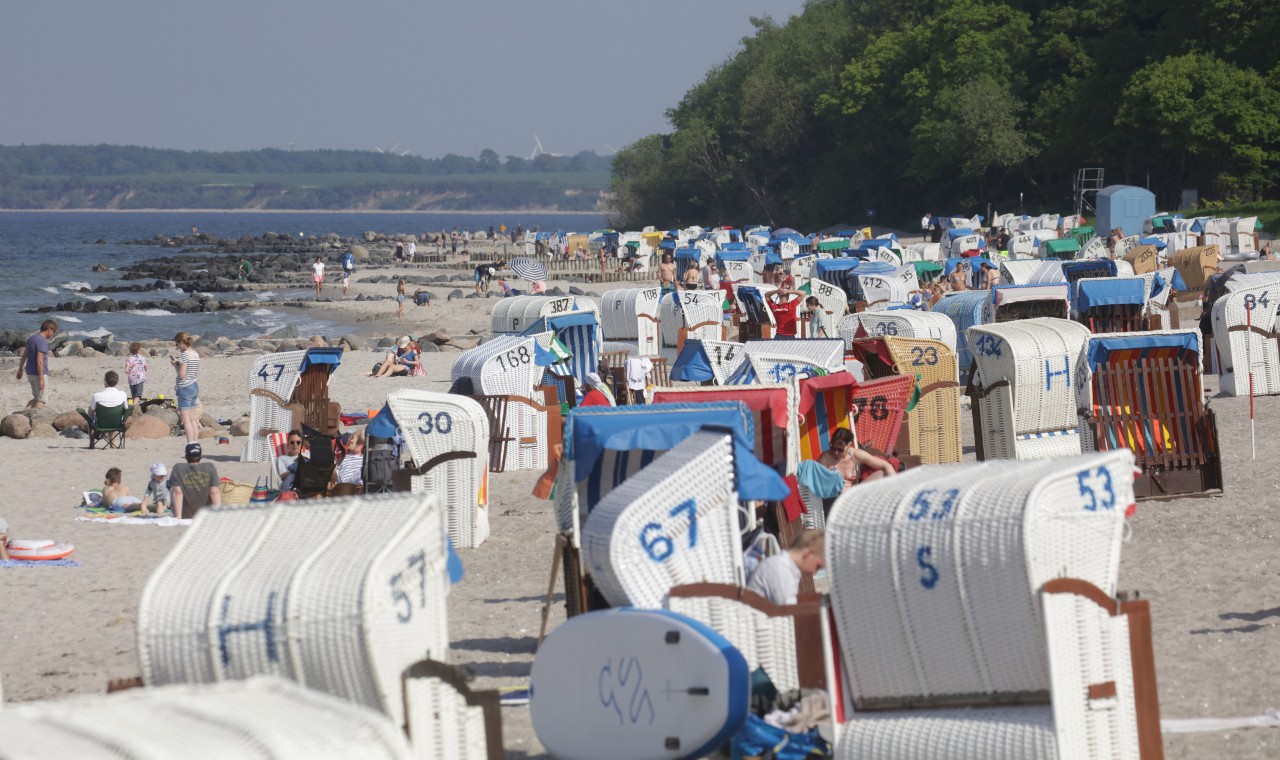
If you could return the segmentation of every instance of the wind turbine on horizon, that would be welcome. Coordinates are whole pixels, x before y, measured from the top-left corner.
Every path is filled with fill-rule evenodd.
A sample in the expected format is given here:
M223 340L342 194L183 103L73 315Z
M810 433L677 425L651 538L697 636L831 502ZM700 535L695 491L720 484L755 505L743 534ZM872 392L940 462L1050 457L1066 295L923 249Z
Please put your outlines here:
M548 152L544 150L537 133L534 133L535 145L534 149L528 159L531 161L540 155L548 155L554 157L560 157L562 154Z

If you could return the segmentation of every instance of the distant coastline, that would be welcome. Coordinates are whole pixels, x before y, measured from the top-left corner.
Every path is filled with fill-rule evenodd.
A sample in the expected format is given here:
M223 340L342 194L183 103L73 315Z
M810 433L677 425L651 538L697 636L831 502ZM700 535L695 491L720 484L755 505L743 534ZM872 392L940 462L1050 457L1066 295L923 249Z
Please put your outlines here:
M409 215L452 215L467 216L490 215L524 215L607 216L609 211L554 210L544 209L473 209L469 210L443 209L390 210L376 209L272 209L250 208L190 208L176 209L164 208L144 209L138 208L122 209L100 208L24 209L16 208L0 208L0 213L120 213L177 214L181 213L218 214L366 214Z

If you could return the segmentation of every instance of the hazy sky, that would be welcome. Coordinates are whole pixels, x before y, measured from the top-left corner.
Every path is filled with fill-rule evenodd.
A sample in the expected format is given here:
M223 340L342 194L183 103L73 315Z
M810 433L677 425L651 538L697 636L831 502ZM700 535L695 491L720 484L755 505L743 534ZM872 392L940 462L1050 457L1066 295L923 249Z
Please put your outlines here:
M40 0L10 3L0 30L0 144L124 144L183 149L234 150L270 147L369 149L399 144L399 150L433 158L450 152L473 156L487 146L504 155L530 155L536 132L546 152L609 151L650 133L669 130L663 113L712 67L728 58L752 31L748 17L770 15L780 24L803 8L803 0L125 0Z

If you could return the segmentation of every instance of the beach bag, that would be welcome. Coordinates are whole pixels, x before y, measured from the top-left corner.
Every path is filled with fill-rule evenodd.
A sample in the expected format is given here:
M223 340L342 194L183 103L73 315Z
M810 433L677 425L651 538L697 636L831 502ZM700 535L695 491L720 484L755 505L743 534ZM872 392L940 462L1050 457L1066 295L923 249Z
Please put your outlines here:
M750 714L744 726L731 740L731 760L813 760L830 757L830 746L818 735L817 728L805 733L793 733L770 725L756 715Z
M255 504L275 502L279 495L279 491L274 489L269 488L269 480L260 476L256 481L248 503Z
M229 479L223 478L220 482L219 487L221 494L221 503L224 505L245 505L250 503L255 487L247 484L237 483Z
M364 457L364 471L362 475L365 489L365 493L383 493L392 491L393 474L396 468L396 451L392 439L371 436L366 447Z

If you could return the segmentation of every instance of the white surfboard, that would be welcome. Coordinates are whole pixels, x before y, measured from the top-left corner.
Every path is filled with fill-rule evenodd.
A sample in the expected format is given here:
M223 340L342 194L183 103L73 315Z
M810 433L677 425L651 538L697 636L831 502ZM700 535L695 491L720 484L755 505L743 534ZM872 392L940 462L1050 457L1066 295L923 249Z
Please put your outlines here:
M584 614L568 620L545 639L532 667L530 710L535 733L551 755L562 760L645 760L703 757L728 740L746 721L750 696L750 674L744 657L726 639L699 622L669 611L622 608Z

